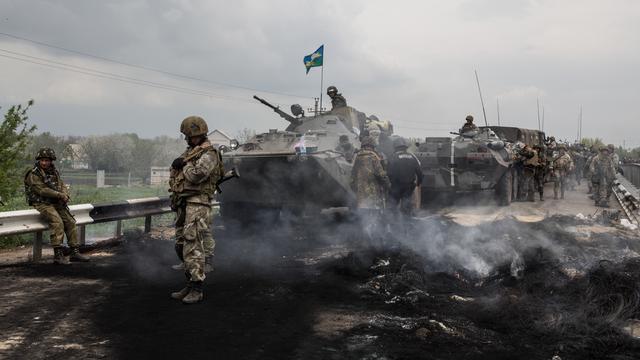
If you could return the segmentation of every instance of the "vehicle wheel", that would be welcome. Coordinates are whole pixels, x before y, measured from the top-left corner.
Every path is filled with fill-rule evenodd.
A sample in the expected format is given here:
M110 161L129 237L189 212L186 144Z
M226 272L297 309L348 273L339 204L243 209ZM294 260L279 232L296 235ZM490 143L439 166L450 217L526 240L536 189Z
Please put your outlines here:
M511 170L509 168L503 175L499 181L496 188L496 193L499 205L503 206L507 206L511 203L513 187L513 179Z

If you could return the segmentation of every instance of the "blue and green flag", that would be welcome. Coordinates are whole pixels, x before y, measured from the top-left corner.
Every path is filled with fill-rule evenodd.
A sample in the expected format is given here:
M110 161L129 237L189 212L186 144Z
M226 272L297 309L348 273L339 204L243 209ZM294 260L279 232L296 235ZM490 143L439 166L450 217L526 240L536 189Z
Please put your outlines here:
M321 45L316 51L311 54L304 57L303 61L306 68L307 75L310 69L310 68L315 67L322 66L323 64L323 55L324 45Z

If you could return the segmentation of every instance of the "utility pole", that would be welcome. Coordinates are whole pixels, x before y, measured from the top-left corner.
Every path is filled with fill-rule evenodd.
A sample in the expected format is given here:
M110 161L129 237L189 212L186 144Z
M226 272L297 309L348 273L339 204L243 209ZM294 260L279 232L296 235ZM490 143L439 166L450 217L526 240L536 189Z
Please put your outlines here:
M541 130L541 125L540 112L539 97L536 98L537 102L537 114L538 130Z
M502 125L501 124L500 118L500 114L499 99L497 96L496 100L497 108L497 116L498 126Z

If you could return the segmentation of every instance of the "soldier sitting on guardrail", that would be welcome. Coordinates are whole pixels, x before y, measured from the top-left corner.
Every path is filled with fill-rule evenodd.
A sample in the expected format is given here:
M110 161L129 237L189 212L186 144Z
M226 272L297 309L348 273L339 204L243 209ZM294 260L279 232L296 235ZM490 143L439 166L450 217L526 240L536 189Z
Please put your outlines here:
M86 262L90 259L80 253L76 227L76 222L67 205L70 199L68 191L53 163L56 158L55 152L49 148L42 148L37 152L35 166L25 174L24 182L25 186L25 193L28 204L33 207L45 218L49 225L50 241L54 251L54 264L68 265L70 261ZM63 247L63 238L66 233L68 246L72 249L69 260L64 256Z

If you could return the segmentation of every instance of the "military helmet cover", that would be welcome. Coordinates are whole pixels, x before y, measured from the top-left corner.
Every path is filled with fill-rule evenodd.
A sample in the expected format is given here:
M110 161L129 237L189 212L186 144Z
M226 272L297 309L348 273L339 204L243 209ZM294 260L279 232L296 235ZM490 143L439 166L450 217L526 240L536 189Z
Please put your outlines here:
M329 86L327 89L327 94L330 95L333 93L337 93L338 91L336 87L334 86Z
M393 144L394 148L407 147L408 147L408 145L405 139L401 137L399 137L393 140Z
M36 156L36 160L42 159L43 158L47 158L52 160L56 160L56 155L54 150L50 148L42 148L37 152Z
M472 115L468 115L465 119L467 120L465 121L472 122L474 118L473 117Z
M198 136L203 135L207 135L208 132L208 128L207 124L203 118L198 116L189 116L182 121L180 129L181 133L188 137Z
M365 136L361 141L361 147L369 146L371 147L375 147L375 143L374 139L370 136Z
M616 147L612 144L608 144L607 147L611 150L613 151L615 148Z

